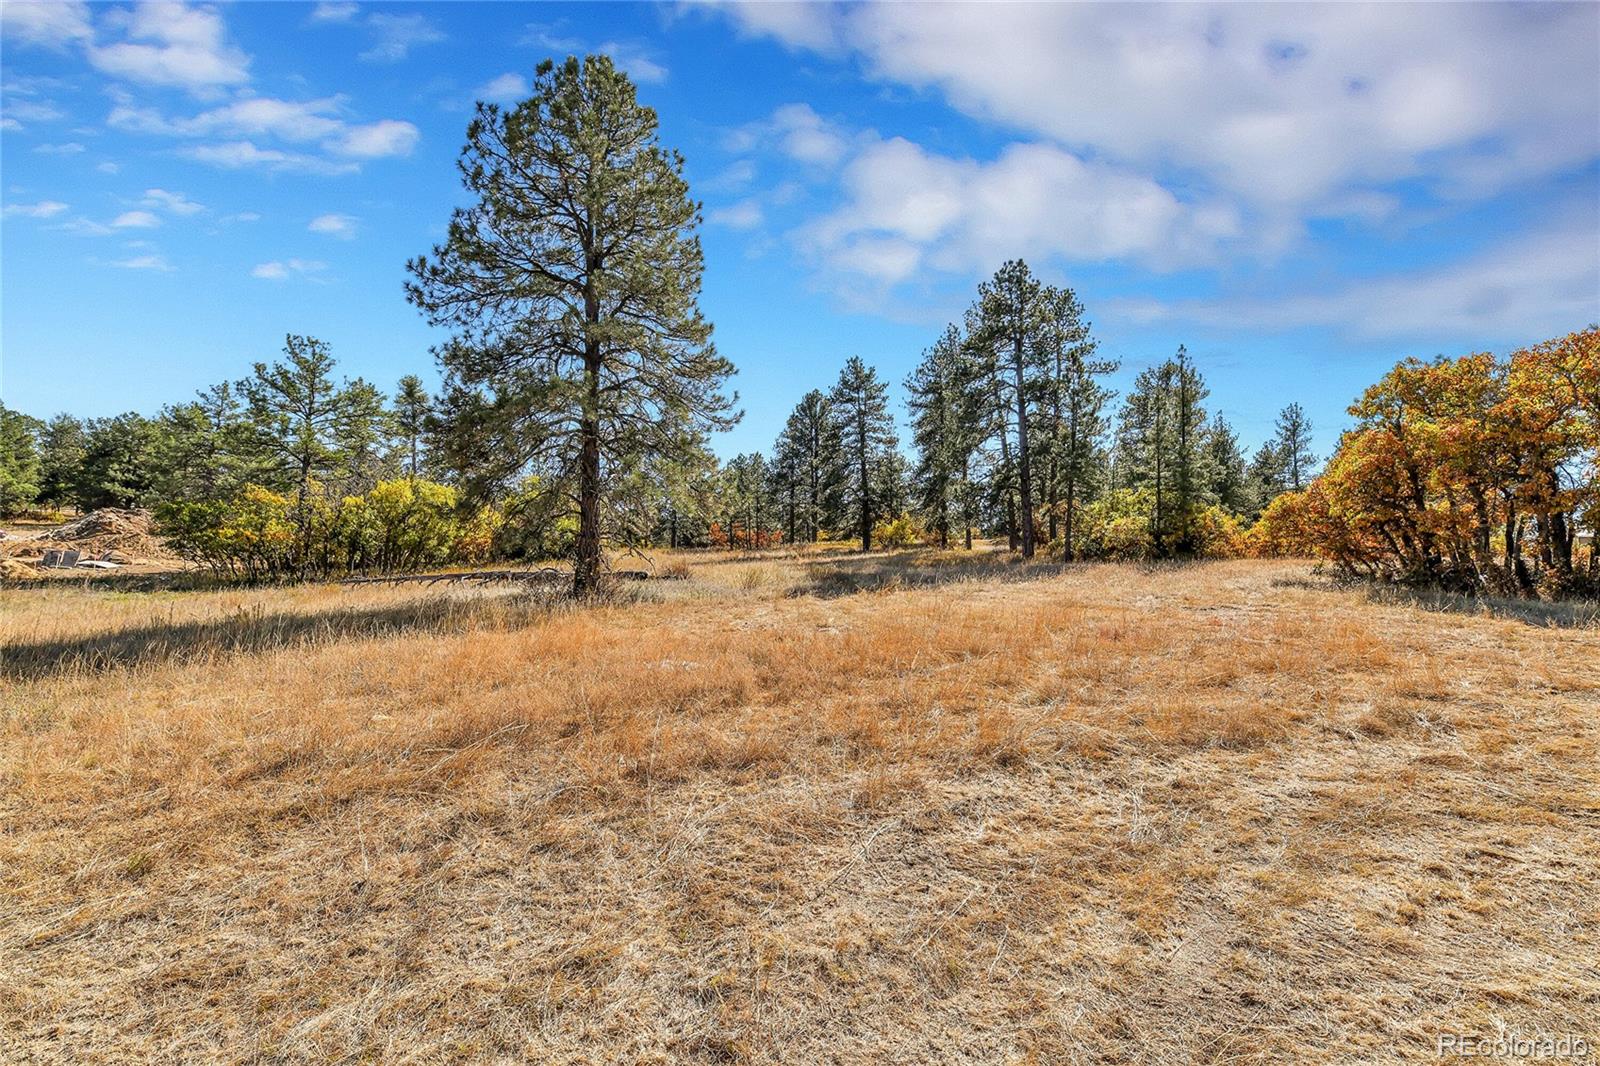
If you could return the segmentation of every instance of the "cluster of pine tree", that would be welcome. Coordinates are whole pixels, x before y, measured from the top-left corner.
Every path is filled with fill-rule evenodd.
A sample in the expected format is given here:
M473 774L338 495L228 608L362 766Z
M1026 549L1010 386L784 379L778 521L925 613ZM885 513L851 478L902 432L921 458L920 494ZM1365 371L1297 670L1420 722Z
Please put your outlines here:
M850 357L830 390L805 393L785 422L770 455L743 453L721 465L699 439L689 439L669 455L637 449L607 465L603 496L606 536L613 545L744 547L852 538L865 550L923 540L943 546L999 535L1026 556L1038 545L1063 557L1164 557L1221 551L1217 538L1250 521L1279 493L1303 488L1317 460L1308 449L1310 424L1296 404L1283 410L1276 435L1247 463L1226 420L1205 413L1206 385L1185 352L1141 374L1115 419L1103 379L1117 364L1100 357L1074 293L1038 283L1024 263L1014 261L983 286L963 325L947 327L905 382L914 461L902 452L885 379L858 357ZM352 519L374 491L389 499L394 480L427 485L436 515L397 519L418 526L454 521L480 557L532 558L571 553L578 535L574 474L561 455L517 461L471 399L433 400L415 375L403 377L391 397L362 379L339 379L327 345L311 337L289 336L281 359L148 417L132 413L84 422L63 413L46 422L0 408L0 510L129 507L153 508L178 546L198 558L251 576L324 573L442 562L454 553L448 535L430 534L435 550L408 555Z
M312 485L342 495L365 493L383 479L423 474L421 449L429 400L419 378L407 375L392 398L362 379L338 380L329 347L312 337L289 336L282 361L256 364L250 377L204 389L191 401L169 405L151 418L134 412L84 421L64 412L45 421L7 410L1 415L6 459L0 479L0 514L36 509L154 508L171 503L223 500L250 484L304 496Z
M279 362L255 364L251 376L203 389L192 401L168 405L152 418L134 413L84 421L65 413L43 421L0 407L4 459L0 463L0 513L84 511L108 507L151 509L175 549L218 569L254 577L303 576L346 570L393 570L440 562L462 549L466 536L483 539L482 523L462 522L457 490L427 478L446 476L430 459L427 441L433 438L432 403L418 376L403 376L392 398L365 380L338 378L328 345L314 338L290 335Z
M667 501L666 542L748 546L849 537L865 548L918 536L941 546L972 545L974 536L1001 536L1026 558L1042 547L1062 557L1174 558L1237 550L1237 536L1275 496L1308 483L1318 462L1310 449L1310 421L1295 403L1280 414L1275 435L1247 461L1228 422L1205 411L1206 385L1185 351L1139 375L1118 414L1110 410L1115 394L1102 382L1119 364L1100 357L1081 303L1071 290L1042 284L1022 261L1012 261L983 285L962 324L946 327L905 382L914 462L900 452L886 384L873 368L852 357L829 392L809 391L792 411L770 454L740 454L718 476L704 475Z

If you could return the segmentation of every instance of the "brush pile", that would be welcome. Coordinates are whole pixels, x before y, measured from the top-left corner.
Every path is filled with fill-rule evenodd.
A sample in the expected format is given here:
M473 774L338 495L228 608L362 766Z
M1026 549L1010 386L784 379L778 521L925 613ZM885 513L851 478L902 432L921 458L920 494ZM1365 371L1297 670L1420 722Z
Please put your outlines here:
M154 531L154 521L150 511L139 509L104 508L89 512L53 529L45 529L31 536L15 536L0 542L0 555L38 565L49 551L78 551L81 558L108 561L122 565L141 562L167 562L176 558Z

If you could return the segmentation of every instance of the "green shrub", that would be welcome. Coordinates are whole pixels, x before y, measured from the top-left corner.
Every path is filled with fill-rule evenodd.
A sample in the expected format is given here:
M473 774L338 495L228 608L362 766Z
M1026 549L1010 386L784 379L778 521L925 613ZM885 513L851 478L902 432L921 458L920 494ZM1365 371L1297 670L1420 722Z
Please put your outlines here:
M380 482L364 496L331 497L315 484L302 506L296 497L250 484L224 501L173 503L160 508L158 519L171 547L181 555L218 572L254 580L322 576L344 573L395 573L434 567L455 559L476 562L488 557L500 515L486 507L463 521L457 516L458 498L454 488L425 480L399 479Z
M919 519L903 512L897 518L881 520L873 526L872 539L874 544L886 548L899 548L921 543L925 537L925 531Z

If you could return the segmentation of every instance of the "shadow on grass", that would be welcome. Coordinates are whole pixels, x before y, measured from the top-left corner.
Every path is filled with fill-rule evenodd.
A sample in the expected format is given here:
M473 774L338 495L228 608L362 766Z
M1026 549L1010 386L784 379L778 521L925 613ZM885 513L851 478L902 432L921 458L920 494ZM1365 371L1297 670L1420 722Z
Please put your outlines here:
M893 551L845 557L833 557L805 564L805 581L789 589L789 595L835 598L866 592L898 589L938 587L961 582L1016 583L1045 579L1067 572L1073 564L1036 560L1025 563L1010 553L982 552L971 555L922 552Z
M1508 619L1543 628L1600 628L1600 602L1589 600L1564 600L1550 601L1464 594L1432 589L1386 585L1359 578L1345 578L1329 575L1315 578L1276 580L1273 586L1311 589L1315 591L1357 590L1371 603L1409 607L1436 612Z
M31 578L10 580L3 586L8 591L69 589L114 592L197 591L240 587L240 583L217 576L206 570L193 569L130 573L111 571L57 571Z
M547 616L562 596L540 591L493 599L464 600L444 597L397 605L303 613L245 610L224 618L201 621L150 624L112 631L94 637L42 641L9 645L0 655L0 678L27 681L71 674L96 674L138 665L207 662L223 657L318 644L416 634L464 632L479 628L515 628Z

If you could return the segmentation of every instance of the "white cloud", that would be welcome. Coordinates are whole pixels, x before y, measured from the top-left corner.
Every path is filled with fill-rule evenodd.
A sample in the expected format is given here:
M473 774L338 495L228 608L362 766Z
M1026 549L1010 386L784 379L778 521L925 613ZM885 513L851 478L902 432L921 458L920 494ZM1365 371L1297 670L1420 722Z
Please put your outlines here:
M797 234L801 247L833 269L895 284L922 270L983 274L1011 256L1077 261L1134 260L1159 269L1208 261L1241 231L1236 213L1218 202L1185 202L1153 180L1104 162L1086 161L1053 145L1013 143L990 162L937 155L903 139L872 140L844 167L844 202L835 211L804 226Z
M1323 327L1361 340L1379 337L1413 339L1426 342L1469 335L1481 343L1522 344L1565 333L1600 319L1600 248L1595 244L1592 211L1586 224L1564 224L1523 236L1460 262L1411 272L1355 281L1327 292L1291 293L1277 296L1160 302L1145 300L1112 301L1107 311L1137 321L1179 322L1220 329L1281 330Z
M249 141L234 141L201 145L180 149L180 154L195 161L226 169L260 168L273 171L296 172L327 176L334 176L353 173L359 169L355 163L336 162L302 153L262 148Z
M121 165L113 161L107 161L97 164L96 169L98 172L112 175L118 174L121 169Z
M251 275L256 278L270 280L283 280L292 276L301 277L318 274L326 269L327 264L319 261L292 258L282 261L272 261L259 264L252 269Z
M530 94L531 88L527 79L521 74L508 72L500 75L476 89L475 95L478 99L493 102L508 102L519 101Z
M59 143L47 143L38 145L32 150L40 154L63 155L70 155L82 153L86 150L83 144L76 142Z
M128 39L105 45L88 44L87 52L90 63L104 73L146 84L181 88L203 94L249 81L249 57L228 41L221 13L212 7L190 6L168 0L152 0L131 10L113 9L102 19L102 26L122 33Z
M629 75L635 82L643 84L656 84L665 81L669 75L668 69L650 57L641 46L624 42L607 41L596 46L595 51L609 55L616 67Z
M110 235L116 232L113 228L107 225L82 216L76 216L51 227L53 229L82 236L97 237L102 237Z
M839 51L843 46L840 36L840 22L832 14L827 5L804 0L768 0L768 2L751 2L734 5L705 5L726 7L735 12L739 24L750 34L773 36L793 46L807 48L827 54Z
M755 179L757 172L756 164L747 158L736 161L706 181L697 183L696 188L716 190L735 190L745 188Z
M113 220L110 226L114 229L139 228L154 228L161 224L160 219L150 211L136 210L122 213Z
M407 58L412 48L444 41L447 36L425 16L418 14L397 15L372 14L367 17L365 24L375 37L372 47L360 54L359 59L371 62L398 62Z
M754 2L727 8L745 29L823 53L844 45L863 57L871 76L921 89L936 89L966 113L1054 139L1063 146L1155 173L1173 166L1263 212L1301 218L1344 196L1397 180L1421 178L1443 195L1487 195L1516 182L1576 166L1600 153L1600 93L1594 90L1594 43L1600 32L1600 8L1595 5L1264 5L906 4L786 6Z
M357 3L346 0L338 0L338 2L323 2L317 3L310 17L310 21L314 23L347 23L355 19L359 11L359 7Z
M120 105L114 108L108 119L110 125L131 131L186 136L216 135L253 136L270 135L293 141L313 140L334 135L342 129L343 123L334 116L339 106L338 99L328 98L305 101L288 101L265 97L253 97L208 110L189 118L170 119L153 110Z
M168 117L155 110L118 102L108 118L108 125L127 131L179 137L226 136L240 139L232 148L191 149L184 154L220 165L231 166L265 163L284 169L345 173L353 169L350 165L318 161L305 154L255 148L253 138L268 137L297 144L315 141L329 154L363 160L411 153L421 134L410 122L388 119L367 123L351 123L341 117L342 101L336 97L299 101L252 97L207 110L191 117Z
M731 152L747 152L768 143L793 160L815 166L826 167L836 165L850 150L850 139L838 125L822 117L806 103L795 103L779 106L768 119L730 130L723 138L724 147Z
M310 232L323 234L346 240L355 238L357 220L349 215L330 213L315 217L307 226Z
M410 154L420 137L419 129L410 122L394 120L381 120L373 123L348 127L339 137L328 144L331 150L343 155L359 158L376 158Z
M636 42L611 40L589 45L580 38L555 32L552 28L531 22L517 43L524 46L539 48L561 58L567 55L581 55L586 52L608 54L616 68L626 73L638 84L656 84L666 81L670 75L669 69L656 59L646 46Z
M45 0L41 2L26 2L22 0L9 0L0 6L0 31L10 43L32 44L55 48L88 39L92 34L88 4L73 0Z
M707 214L708 221L735 229L743 230L755 228L760 225L764 218L764 213L760 202L754 198L748 198L725 207L713 210Z
M782 150L793 159L807 163L826 166L836 164L844 155L848 146L843 136L806 104L792 104L778 108L771 120L779 135Z
M5 216L16 216L39 219L46 219L54 217L68 210L70 205L62 202L50 200L44 200L31 204L11 204L4 207L3 212Z
M583 51L583 42L578 38L563 34L551 27L536 23L527 23L517 42L521 46L545 49L553 53L574 54Z
M161 272L170 272L173 268L161 254L145 254L124 259L111 261L106 264L112 266L125 269L142 270L151 270Z
M178 216L191 216L205 211L204 206L189 199L182 193L176 193L157 188L152 188L145 191L141 204L146 207L165 211Z
M21 128L22 123L33 123L52 122L62 118L66 115L51 103L27 99L17 99L18 93L8 84L0 101L0 111L3 111L5 118L12 121L12 128Z

